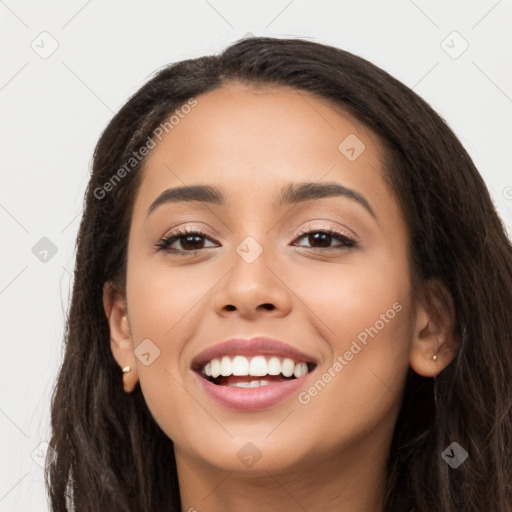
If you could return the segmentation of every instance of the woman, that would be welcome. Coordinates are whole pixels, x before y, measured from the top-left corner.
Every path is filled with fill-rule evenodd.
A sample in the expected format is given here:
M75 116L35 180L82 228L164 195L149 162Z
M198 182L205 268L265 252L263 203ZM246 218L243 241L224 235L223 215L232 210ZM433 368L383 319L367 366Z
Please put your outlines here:
M67 328L66 353L52 401L52 445L59 455L46 476L53 510L216 511L243 510L429 511L504 512L512 506L511 488L512 250L485 184L462 145L440 117L412 91L373 64L339 49L303 40L265 38L242 39L218 55L182 61L162 69L130 99L108 125L97 145L78 240L73 293Z

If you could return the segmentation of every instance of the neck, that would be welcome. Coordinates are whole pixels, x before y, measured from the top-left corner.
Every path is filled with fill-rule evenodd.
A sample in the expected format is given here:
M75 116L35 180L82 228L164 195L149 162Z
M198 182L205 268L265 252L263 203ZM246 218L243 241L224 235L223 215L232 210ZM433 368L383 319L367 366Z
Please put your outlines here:
M329 509L339 512L382 512L385 489L387 444L377 458L375 450L345 449L341 452L327 454L319 450L309 454L304 460L296 462L293 468L284 468L277 471L256 464L248 471L232 471L222 470L184 452L175 445L175 451L182 507L182 512L233 512L243 510L247 512L281 512L285 510L291 512L324 512Z

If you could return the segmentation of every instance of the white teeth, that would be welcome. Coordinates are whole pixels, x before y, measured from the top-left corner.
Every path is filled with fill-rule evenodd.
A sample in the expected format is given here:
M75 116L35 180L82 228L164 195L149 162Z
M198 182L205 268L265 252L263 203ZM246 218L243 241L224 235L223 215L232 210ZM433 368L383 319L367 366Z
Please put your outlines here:
M246 357L238 355L234 357L232 363L233 375L238 376L242 376L249 375L249 363Z
M224 376L230 376L232 373L232 367L231 358L228 356L223 356L221 362L221 375Z
M300 378L302 376L307 374L308 372L307 364L305 362L301 362L301 363L296 364L294 370L294 375L296 378Z
M228 384L228 386L233 387L238 387L247 388L252 387L250 388L264 386L270 384L270 382L265 380L257 381L259 380L253 380L249 382L240 382Z
M267 375L267 364L266 360L264 356L257 356L252 358L250 365L249 374L252 376L263 376Z
M227 377L231 375L240 376L248 376L261 377L267 375L277 375L281 374L285 377L293 377L300 378L308 373L308 366L306 362L296 362L289 358L281 359L275 356L270 357L268 361L265 356L259 355L248 359L246 356L238 355L233 358L224 355L221 359L217 358L213 359L202 368L206 376L214 378L221 376Z
M249 382L236 382L238 383L232 383L227 385L229 386L247 388L251 387Z
M279 375L281 372L281 363L279 358L275 357L271 357L268 363L268 374L271 375Z
M220 361L217 359L213 359L211 362L211 375L213 378L217 378L221 373L221 368Z
M293 360L286 357L283 361L282 365L281 372L285 377L290 377L292 376L294 372L295 364Z

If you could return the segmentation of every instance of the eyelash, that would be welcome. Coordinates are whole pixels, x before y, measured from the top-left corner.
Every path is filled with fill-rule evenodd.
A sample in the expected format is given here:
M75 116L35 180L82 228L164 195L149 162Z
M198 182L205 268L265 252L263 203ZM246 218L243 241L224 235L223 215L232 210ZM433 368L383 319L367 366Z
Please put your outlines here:
M208 234L193 228L179 228L167 236L160 239L155 245L155 252L164 251L172 254L183 255L187 255L194 254L205 249L197 249L189 251L182 250L168 249L170 245L181 238L190 235L198 235L203 238L207 238L211 239ZM327 252L339 249L347 249L356 248L360 245L355 240L331 228L328 227L324 228L317 228L306 230L299 230L299 239L309 234L322 233L327 234L337 239L342 242L341 246L326 248L316 248L317 251L323 252ZM311 249L316 249L312 247Z

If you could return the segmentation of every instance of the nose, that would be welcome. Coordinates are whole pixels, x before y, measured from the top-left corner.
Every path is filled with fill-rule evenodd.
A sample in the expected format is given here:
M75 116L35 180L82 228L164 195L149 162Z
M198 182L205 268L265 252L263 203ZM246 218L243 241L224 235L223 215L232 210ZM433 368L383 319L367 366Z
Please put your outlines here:
M275 258L271 258L269 251L263 251L254 261L250 263L236 252L231 268L217 286L214 301L215 310L220 316L235 315L245 319L254 319L262 315L266 317L280 317L285 316L289 313L291 306L292 292L286 284L282 269L282 263L278 265Z

